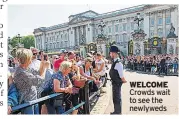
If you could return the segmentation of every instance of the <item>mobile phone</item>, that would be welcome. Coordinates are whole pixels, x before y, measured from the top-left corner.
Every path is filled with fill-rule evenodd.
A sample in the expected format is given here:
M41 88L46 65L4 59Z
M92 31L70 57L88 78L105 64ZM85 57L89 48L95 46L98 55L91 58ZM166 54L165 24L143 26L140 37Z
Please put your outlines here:
M48 60L47 57L48 59L47 55L44 55L44 60L47 61Z

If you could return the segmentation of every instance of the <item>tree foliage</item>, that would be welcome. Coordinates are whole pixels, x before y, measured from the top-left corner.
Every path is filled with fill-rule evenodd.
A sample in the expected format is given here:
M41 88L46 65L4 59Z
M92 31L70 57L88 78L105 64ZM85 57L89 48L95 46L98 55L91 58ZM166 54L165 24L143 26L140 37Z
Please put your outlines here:
M23 36L22 39L21 37L19 41L19 38L15 37L14 37L10 40L9 44L14 48L18 46L19 42L24 45L24 48L28 48L29 49L31 47L35 47L35 39L33 35L29 35L27 36Z

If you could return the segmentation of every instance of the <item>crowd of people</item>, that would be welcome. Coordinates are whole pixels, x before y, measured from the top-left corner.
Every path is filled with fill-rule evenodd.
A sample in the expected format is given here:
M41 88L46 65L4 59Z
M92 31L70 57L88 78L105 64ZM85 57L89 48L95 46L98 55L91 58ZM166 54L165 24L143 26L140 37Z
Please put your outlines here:
M177 74L178 74L178 55L176 54L174 55L168 54L164 55L156 55L140 56L129 56L125 58L124 57L123 63L127 69L128 68L131 69L131 70L148 72L152 74L157 74L157 72L160 76L162 72L163 73L166 75L170 73Z
M67 52L65 49L61 49L59 55L54 55L50 57L42 51L38 51L38 49L34 48L27 49L23 48L19 48L16 52L16 56L15 56L12 61L9 57L8 64L9 65L8 72L8 114L12 114L12 107L21 104L34 100L35 100L53 93L63 93L59 96L57 98L51 99L42 103L37 104L21 109L20 112L22 114L61 114L73 107L79 104L83 97L82 97L80 92L82 92L86 81L91 80L93 81L89 83L89 91L90 93L98 91L100 85L104 84L105 80L106 70L106 65L108 61L105 59L101 53L94 52L88 53L86 58L81 58L79 54L76 54L72 51ZM78 114L78 110L74 110L71 114Z

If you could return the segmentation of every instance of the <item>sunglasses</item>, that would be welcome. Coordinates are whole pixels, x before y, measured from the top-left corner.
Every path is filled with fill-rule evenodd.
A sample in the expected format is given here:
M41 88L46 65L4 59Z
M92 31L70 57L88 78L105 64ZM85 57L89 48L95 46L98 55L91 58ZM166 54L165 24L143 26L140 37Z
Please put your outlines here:
M37 53L33 53L33 55L37 55Z

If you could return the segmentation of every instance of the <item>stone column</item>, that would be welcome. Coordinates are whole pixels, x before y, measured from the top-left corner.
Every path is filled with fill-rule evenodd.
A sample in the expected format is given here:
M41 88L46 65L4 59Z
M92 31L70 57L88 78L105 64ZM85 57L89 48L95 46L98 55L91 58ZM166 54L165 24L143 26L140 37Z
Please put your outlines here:
M86 34L85 36L86 40L87 45L89 42L89 34L88 27L89 29L89 24L87 24L85 28Z
M37 41L37 35L34 35L35 41L35 48L37 47L37 43L36 45Z
M158 26L157 28L158 23L157 16L157 12L154 12L154 36L158 34Z
M45 35L46 37L45 33L42 33L42 45L41 49L44 50L45 50L45 44L46 39Z
M175 8L171 8L171 22L173 25L173 27L174 25L176 29L175 30L175 34L178 35L177 31L177 27L175 26L179 25L177 23L177 9Z
M95 34L94 33L94 25L95 24L91 23L87 26L89 26L89 30L91 30L87 32L89 32L88 39L89 44L91 42L93 42L93 38Z
M71 33L72 31L70 42L71 42L71 46L74 47L75 45L75 29L73 28L71 28Z
M167 37L166 34L167 30L166 32L166 10L164 10L162 11L163 23L163 36L166 37Z
M78 28L78 45L80 45L80 43L81 37L80 39L81 35L80 26Z
M149 38L150 34L150 24L149 17L149 13L146 13L144 17L144 31L147 35L146 39L147 38Z

